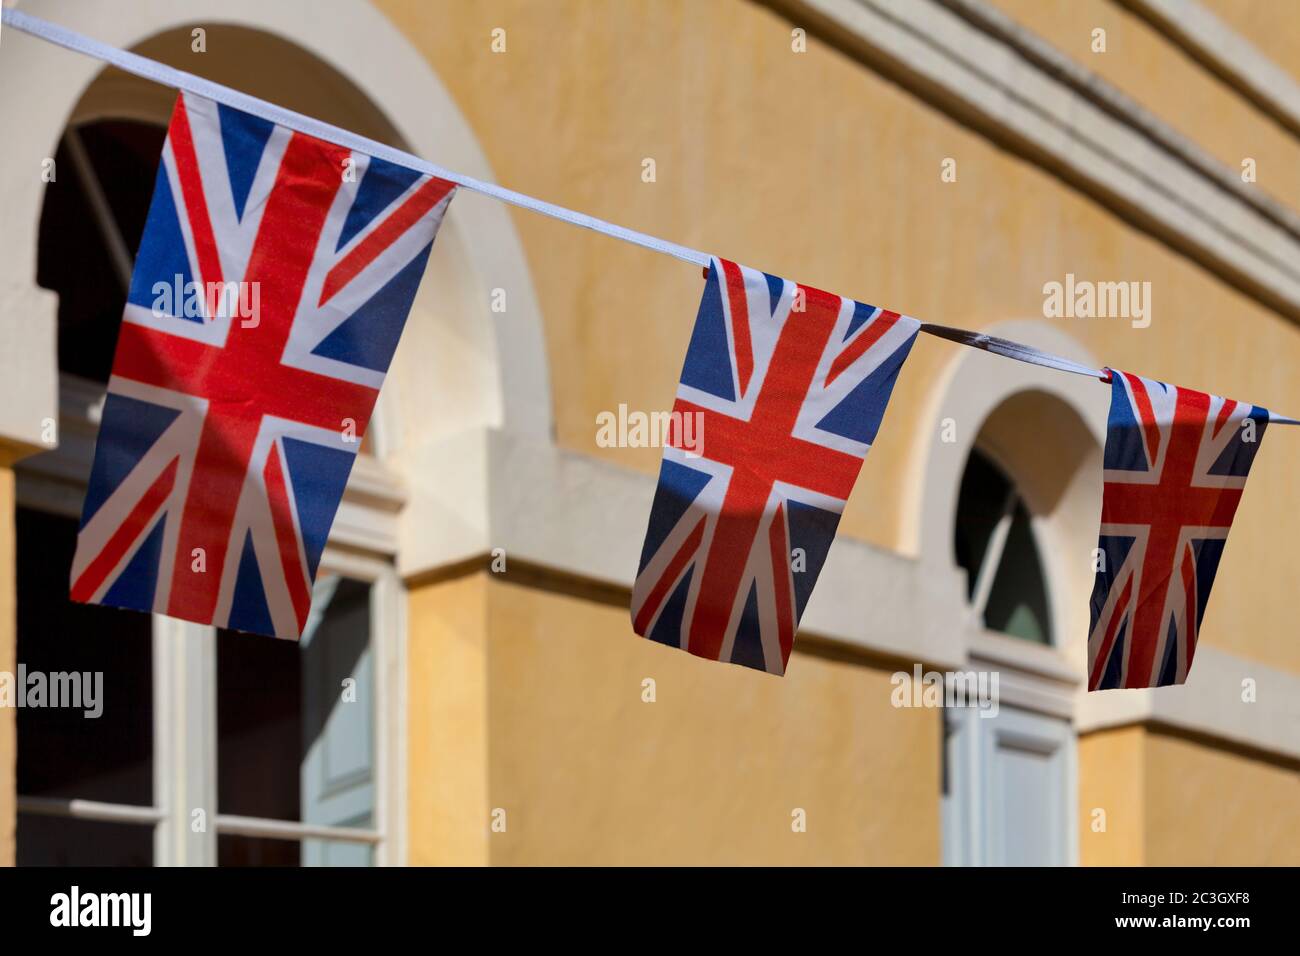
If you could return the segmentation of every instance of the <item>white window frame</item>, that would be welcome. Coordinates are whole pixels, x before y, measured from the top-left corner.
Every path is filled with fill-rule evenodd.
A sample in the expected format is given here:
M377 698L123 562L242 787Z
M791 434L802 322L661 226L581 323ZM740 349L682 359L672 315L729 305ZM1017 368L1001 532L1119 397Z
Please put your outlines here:
M216 865L219 833L289 840L324 839L373 845L376 865L401 865L406 859L406 632L404 586L396 570L396 515L404 502L400 484L381 463L369 455L357 458L340 511L320 563L319 574L336 574L371 584L370 647L374 660L375 803L373 828L332 827L219 813L217 806L217 689L215 628L153 614L153 802L152 806L18 795L18 812L154 827L154 865ZM104 397L104 386L72 375L60 374L60 443L57 449L21 462L17 469L17 505L74 518L79 517ZM196 832L192 813L202 808L206 825Z
M1063 762L1060 785L1052 810L1063 833L1063 844L1057 847L1066 865L1077 865L1077 743L1073 722L1078 675L1066 664L1053 611L1052 579L1048 562L1041 560L1044 545L1037 515L1030 514L1030 527L1047 588L1049 644L1041 644L987 629L983 623L985 608L1002 560L1017 500L1025 500L1014 474L993 451L976 441L973 447L1005 475L1010 485L1001 515L992 532L976 573L967 610L967 659L970 667L999 672L999 715L990 721L969 708L943 712L946 790L941 801L943 861L945 865L997 865L996 849L1001 843L992 763L1000 740L1015 738L1021 745Z

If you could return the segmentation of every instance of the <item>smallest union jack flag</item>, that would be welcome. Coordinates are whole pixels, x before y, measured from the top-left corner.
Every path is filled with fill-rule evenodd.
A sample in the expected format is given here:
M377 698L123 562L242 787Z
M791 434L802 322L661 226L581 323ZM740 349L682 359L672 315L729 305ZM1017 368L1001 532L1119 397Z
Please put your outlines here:
M632 621L638 635L708 658L784 675L798 624L830 548L843 508L878 429L894 384L921 324L917 320L807 287L726 261L712 260L669 423L660 475L632 599Z
M1232 521L1270 416L1267 409L1111 370L1112 398L1104 456L1104 489L1099 542L1099 564L1092 599L1088 649L1090 690L1184 684L1191 666L1200 626Z

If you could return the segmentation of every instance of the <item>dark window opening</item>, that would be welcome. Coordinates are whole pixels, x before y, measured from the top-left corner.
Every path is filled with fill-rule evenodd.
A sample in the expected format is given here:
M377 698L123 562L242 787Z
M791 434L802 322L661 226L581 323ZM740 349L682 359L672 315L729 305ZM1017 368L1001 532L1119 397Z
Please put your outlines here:
M60 370L102 383L108 381L126 294L104 227L96 217L86 173L94 175L129 258L133 261L149 210L165 129L157 125L125 120L106 120L81 125L63 135L55 157L55 180L47 184L39 231L37 284L58 294L58 357ZM73 136L80 138L88 171L79 162Z
M21 707L17 711L17 793L25 797L74 798L144 806L152 805L153 771L152 619L147 615L73 603L68 596L68 578L78 526L75 520L19 507L16 517L18 553L17 572L17 662L26 675L69 673L100 675L96 717L87 717L84 708ZM17 827L17 864L22 865L149 865L153 855L152 827L46 817L20 812Z
M986 454L973 449L961 482L954 539L955 560L967 573L967 598L976 606L985 628L1036 643L1052 644L1046 579L1031 523L1031 514L1011 479Z

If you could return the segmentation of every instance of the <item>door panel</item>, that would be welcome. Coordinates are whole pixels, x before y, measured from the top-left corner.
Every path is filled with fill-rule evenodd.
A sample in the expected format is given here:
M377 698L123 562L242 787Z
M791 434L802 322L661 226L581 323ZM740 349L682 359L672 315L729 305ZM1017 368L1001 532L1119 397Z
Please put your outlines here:
M951 865L1068 865L1073 862L1074 780L1073 733L1067 721L1002 705L996 717L982 717L973 709L953 709L944 714L947 723L945 761L947 788L944 798L944 862Z
M302 821L340 827L372 826L375 794L374 697L373 657L370 646L370 585L361 582L330 577L319 580L313 598L313 613L302 641L303 683L303 759L301 767ZM307 839L303 845L303 865L371 865L372 849L365 845Z

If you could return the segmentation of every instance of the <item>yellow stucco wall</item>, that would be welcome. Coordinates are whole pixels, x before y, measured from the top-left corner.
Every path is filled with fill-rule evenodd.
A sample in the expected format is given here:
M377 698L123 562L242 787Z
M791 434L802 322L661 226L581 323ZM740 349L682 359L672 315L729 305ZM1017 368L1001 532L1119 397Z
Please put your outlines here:
M622 606L506 582L484 572L411 589L409 859L413 864L927 864L940 860L938 714L892 708L888 666L796 652L785 680L696 660L631 636ZM1295 865L1300 862L1300 780L1295 767L1163 731L1134 726L1090 733L1078 739L1080 864L1086 865ZM807 832L791 831L792 811L805 812ZM654 681L654 702L644 700L646 679ZM504 811L504 831L491 826L496 811ZM1098 809L1105 812L1105 830L1093 829Z
M1143 740L1145 731L1139 727L1125 727L1086 735L1079 738L1077 754L1079 785L1079 860L1083 866L1134 866L1143 864L1145 846Z
M1284 766L1159 732L1146 733L1145 827L1147 842L1147 865L1275 865L1300 866L1300 773L1294 763Z
M805 55L790 52L790 23L768 9L737 0L706 4L678 2L418 3L376 0L435 68L471 124L500 182L578 209L930 320L977 329L1008 318L1040 318L1073 336L1108 364L1297 413L1300 408L1300 329L1031 163L1007 152L864 66L812 39ZM670 407L702 285L695 267L514 209L545 319L558 443L645 473L658 469L658 449L596 447L596 415L624 404L644 411ZM1300 512L1269 507L1286 496L1300 460L1298 443L1269 436L1235 525L1201 638L1207 644L1300 672L1300 644L1291 639L1289 597L1283 588L1259 589L1247 555L1286 561L1300 539ZM922 336L900 379L885 422L846 511L840 533L903 551L900 489L917 475L919 449L937 424L917 418L956 346ZM1044 282L1063 280L1068 271L1083 279L1152 282L1152 327L1134 330L1125 319L1042 319ZM1107 390L1080 378L1067 383L1104 409ZM940 182L940 163L948 156L958 160L958 182ZM491 52L491 30L506 29L507 52ZM657 182L641 182L644 158L656 159ZM979 428L953 409L959 427Z
M413 865L480 865L488 863L487 794L488 719L486 582L480 575L412 588L409 598L407 660L408 694L408 860Z
M1097 732L1081 737L1078 744L1080 833L1080 862L1085 865L1222 866L1297 865L1300 861L1300 776L1293 764L1275 762L1161 730L1133 726ZM1105 810L1106 832L1093 830L1093 810Z
M412 863L480 862L484 836L492 864L918 864L939 862L939 716L934 710L899 710L890 706L889 669L796 652L785 679L701 661L633 637L623 607L501 581L482 573L454 582L418 587L412 592L410 858ZM807 831L793 831L794 811L802 809ZM490 828L496 810L504 810L504 831ZM646 679L654 680L654 703L643 700ZM488 765L486 793L478 772L484 755ZM486 685L481 627L487 620Z

